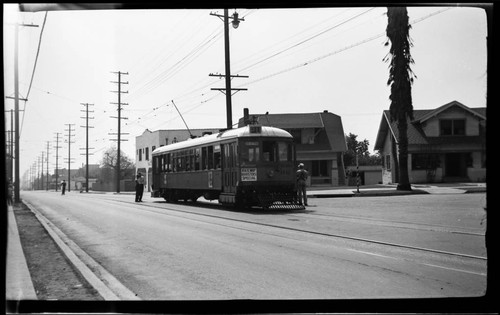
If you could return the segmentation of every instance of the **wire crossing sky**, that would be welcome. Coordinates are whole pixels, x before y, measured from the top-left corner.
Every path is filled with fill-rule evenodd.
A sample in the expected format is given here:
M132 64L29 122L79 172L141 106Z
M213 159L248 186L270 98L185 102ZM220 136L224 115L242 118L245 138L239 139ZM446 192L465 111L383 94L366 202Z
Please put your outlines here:
M65 137L65 124L76 124L71 146L74 169L80 167L86 160L80 149L86 147L84 121L81 117L81 103L93 103L93 127L89 132L89 147L93 148L89 163L99 163L105 150L116 145L109 133L116 133L117 100L114 72L126 72L127 94L122 94L123 110L122 132L127 133L121 146L124 153L135 160L135 137L141 135L145 129L185 129L184 123L172 103L173 99L190 129L226 127L225 97L223 93L210 89L224 87L224 79L208 75L224 73L223 21L209 13L223 13L219 7L210 10L188 9L101 10L85 11L16 12L16 6L4 4L4 87L6 96L14 95L14 22L39 25L36 27L21 27L19 35L19 73L21 98L29 94L28 102L20 102L22 123L21 138L21 176L46 149L47 140L55 145L56 132ZM237 29L230 28L231 74L249 77L232 79L232 87L249 88L233 95L233 123L237 122L246 107L251 113L297 113L329 111L342 117L344 132L358 135L358 140L368 139L372 151L383 111L389 108L388 64L382 61L390 49L385 45L387 20L385 7L334 7L328 8L272 9L235 9L243 20ZM487 24L485 11L480 8L454 6L407 7L411 23L410 35L414 45L410 50L415 63L412 68L417 77L412 89L414 109L432 109L456 100L470 107L486 107ZM59 157L67 156L67 144L62 141ZM5 111L14 108L13 100L5 98ZM6 129L10 130L10 114L5 116Z

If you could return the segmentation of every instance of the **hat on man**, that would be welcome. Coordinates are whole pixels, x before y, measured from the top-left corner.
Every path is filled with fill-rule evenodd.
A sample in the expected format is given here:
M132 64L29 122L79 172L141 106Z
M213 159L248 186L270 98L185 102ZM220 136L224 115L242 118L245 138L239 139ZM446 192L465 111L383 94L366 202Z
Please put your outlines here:
M301 162L298 166L299 168L303 168L304 166L303 162L302 164Z

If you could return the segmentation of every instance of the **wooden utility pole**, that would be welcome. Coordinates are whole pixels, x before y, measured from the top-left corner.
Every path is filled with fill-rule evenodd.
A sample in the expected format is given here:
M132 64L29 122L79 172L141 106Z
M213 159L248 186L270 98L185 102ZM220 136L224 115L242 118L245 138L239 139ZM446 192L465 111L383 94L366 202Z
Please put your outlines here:
M19 172L20 162L20 158L19 151L20 153L19 142L20 144L19 137L20 137L19 130L19 65L19 55L19 26L24 26L37 27L37 25L20 24L16 23L15 25L14 58L14 84L15 118L15 135L14 139L15 145L15 151L14 155L15 161L14 170L15 168L14 183L14 202L19 204L20 200L20 177Z
M112 81L110 82L118 84L118 91L110 91L118 94L118 103L110 103L113 104L117 104L117 109L118 115L117 117L111 116L113 118L117 118L118 122L118 131L116 134L112 133L108 133L111 135L117 135L117 139L110 139L113 141L117 141L117 149L116 174L116 192L120 194L120 189L121 167L120 163L121 161L121 141L128 141L125 139L121 139L121 134L129 134L127 133L121 133L121 119L129 119L121 116L122 105L129 105L126 103L121 103L121 93L128 93L128 91L121 91L121 84L127 84L130 82L121 82L121 75L128 75L128 72L126 73L118 71L119 72L111 72L118 74L118 81Z
M240 21L244 21L244 18L238 18L238 14L235 12L232 17L228 17L228 9L226 8L223 16L214 13L210 13L210 15L217 16L223 21L224 25L224 33L225 55L225 74L214 74L210 73L209 76L225 77L225 88L213 88L210 90L218 90L222 92L226 95L226 109L227 125L227 129L232 129L232 91L248 90L245 88L231 88L231 77L241 77L248 78L248 76L231 75L230 66L230 57L229 34L229 19L232 18L233 27L236 28L238 27Z
M85 110L81 110L82 112L86 112L86 116L80 118L86 119L86 126L82 126L80 127L86 128L86 148L85 146L86 154L85 152L86 158L86 192L90 191L89 190L89 149L93 149L94 148L89 148L89 128L93 128L93 126L89 126L89 119L94 119L94 117L89 117L89 112L93 112L94 111L89 111L89 106L93 106L93 104L85 103L80 103L85 106Z
M63 147L60 147L59 144L59 137L60 133L56 133L56 146L54 147L56 150L56 159L55 176L55 189L56 193L58 190L58 186L59 186L58 182L59 178L58 169L58 149Z
M70 180L71 166L70 168L71 162L71 136L72 136L71 132L75 130L70 127L75 124L66 124L68 127L69 128L65 131L68 131L68 172L68 176L67 191L70 192L71 181Z
M48 192L49 188L49 147L50 141L47 141L47 149L46 166L46 189Z

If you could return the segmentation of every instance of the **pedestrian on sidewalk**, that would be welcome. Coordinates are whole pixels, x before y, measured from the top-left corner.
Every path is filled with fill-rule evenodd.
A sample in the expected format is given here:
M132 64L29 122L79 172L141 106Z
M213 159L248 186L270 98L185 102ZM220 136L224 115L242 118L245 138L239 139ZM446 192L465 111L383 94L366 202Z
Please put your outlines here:
M140 172L139 172L136 177L135 183L136 182L135 188L136 192L135 202L142 202L142 198L144 189L144 178Z
M60 183L61 187L61 191L62 193L60 194L65 195L66 184L65 180L62 180L61 185Z
M305 164L301 163L298 165L298 169L296 173L296 180L297 188L298 192L299 204L302 205L302 198L304 201L304 205L308 207L307 201L306 182L309 175L308 171L304 169L304 165Z

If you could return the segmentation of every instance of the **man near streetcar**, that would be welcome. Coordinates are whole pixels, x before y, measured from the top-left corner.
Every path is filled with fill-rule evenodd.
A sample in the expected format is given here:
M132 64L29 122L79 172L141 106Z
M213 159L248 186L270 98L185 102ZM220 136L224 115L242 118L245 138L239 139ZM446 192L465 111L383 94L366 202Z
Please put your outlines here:
M307 201L306 182L309 174L307 170L304 169L304 165L305 164L301 163L298 165L298 169L296 173L296 178L297 188L298 192L299 204L302 205L302 198L304 201L304 205L308 207Z
M66 185L65 179L64 181L63 179L60 185L61 185L61 194L64 195L65 195Z
M137 175L135 182L136 183L135 188L136 191L135 202L142 202L142 198L144 189L144 178L140 172Z

